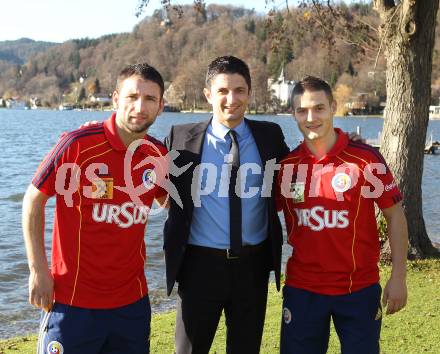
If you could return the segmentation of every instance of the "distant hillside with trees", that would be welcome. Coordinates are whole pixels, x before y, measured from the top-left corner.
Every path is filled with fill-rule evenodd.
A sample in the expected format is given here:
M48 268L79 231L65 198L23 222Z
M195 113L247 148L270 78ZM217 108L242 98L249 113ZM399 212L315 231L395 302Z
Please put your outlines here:
M231 54L242 58L250 65L253 81L253 97L250 108L264 111L270 108L273 104L267 85L268 78L277 78L283 68L288 80L297 80L308 74L320 76L327 80L335 89L339 98L348 99L359 93L374 94L378 100L385 100L385 61L380 55L374 68L375 52L355 46L344 40L330 39L319 29L311 30L301 26L307 13L298 8L290 9L288 22L283 16L263 16L245 8L210 4L198 12L191 6L182 6L183 16L175 11L158 10L136 25L132 33L107 35L97 39L76 39L59 44L43 43L32 52L30 47L39 43L22 39L20 43L0 42L0 98L17 97L25 98L39 97L43 105L54 106L64 102L80 103L97 94L108 95L113 91L117 74L125 64L147 61L158 69L171 87L167 93L168 100L184 109L207 107L203 95L205 69L210 61L217 56ZM376 27L379 20L371 5L360 2L341 6L341 11L361 17L364 22ZM434 57L433 82L433 99L436 104L440 93L440 41L436 41Z
M48 42L39 41L35 41L31 39L25 38L20 38L22 39L11 41L0 41L0 61L6 62L11 64L22 65L27 62L30 57L36 54L44 52L57 44Z

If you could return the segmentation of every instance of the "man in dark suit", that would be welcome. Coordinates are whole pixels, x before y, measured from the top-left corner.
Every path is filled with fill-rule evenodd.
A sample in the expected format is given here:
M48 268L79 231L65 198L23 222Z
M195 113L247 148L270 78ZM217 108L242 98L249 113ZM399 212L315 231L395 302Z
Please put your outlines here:
M228 56L215 59L208 68L204 93L213 109L213 118L204 122L174 126L166 140L168 149L178 151L180 155L173 161L178 168L188 168L185 173L170 177L182 201L172 199L164 231L164 244L167 279L167 290L169 294L177 280L179 297L176 324L176 353L208 353L223 310L225 314L227 330L226 353L259 353L266 309L269 272L274 269L276 285L280 287L280 276L282 232L273 197L275 164L289 152L280 127L274 123L244 119L251 92L251 80L248 66L236 57Z

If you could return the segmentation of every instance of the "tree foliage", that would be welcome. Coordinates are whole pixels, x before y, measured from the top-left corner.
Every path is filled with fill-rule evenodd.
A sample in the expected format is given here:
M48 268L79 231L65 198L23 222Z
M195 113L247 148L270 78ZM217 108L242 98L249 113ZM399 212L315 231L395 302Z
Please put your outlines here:
M106 35L98 39L77 39L54 45L42 52L36 53L20 64L0 60L0 97L8 91L20 96L39 96L42 100L56 104L63 94L71 93L81 77L86 80L84 84L88 95L99 92L94 84L98 79L101 93L106 94L113 92L117 72L128 63L147 61L159 69L167 83L172 83L175 99L180 102L181 108L203 107L206 103L201 93L204 85L204 71L208 63L216 56L230 54L239 56L250 64L254 82L251 109L266 110L271 104L267 88L267 78L278 77L283 66L287 79L298 80L306 75L318 75L336 86L340 84L349 85L353 92L375 92L385 100L385 62L382 49L376 61L379 44L377 30L380 20L370 4L363 2L336 7L334 11L342 14L343 19L338 22L331 21L330 15L320 8L321 20L328 24L325 29L319 25L318 12L311 7L301 6L290 7L289 12L282 6L266 15L257 14L252 10L234 6L208 5L196 1L196 6L176 6L168 0L163 9L156 10L152 16L142 19L134 28L132 33ZM439 88L433 94L440 93L440 57L437 53L434 57L433 84ZM344 36L347 32L344 28L348 23L353 34L348 41ZM363 47L353 44L356 36L362 38ZM439 101L434 95L432 102Z

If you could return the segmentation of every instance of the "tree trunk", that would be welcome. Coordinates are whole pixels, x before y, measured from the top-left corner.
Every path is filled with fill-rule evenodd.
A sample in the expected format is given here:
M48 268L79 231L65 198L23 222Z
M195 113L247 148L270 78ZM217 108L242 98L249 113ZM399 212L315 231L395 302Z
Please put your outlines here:
M422 192L421 187L423 170L425 142L428 122L431 86L432 59L435 34L436 17L439 5L439 0L402 0L398 5L394 5L394 1L386 0L374 0L374 6L380 15L382 22L379 32L387 63L386 81L387 103L384 115L384 125L382 135L381 151L395 176L404 198L403 204L408 222L408 227L410 244L409 253L410 258L423 258L437 253L427 234L423 217L422 206Z

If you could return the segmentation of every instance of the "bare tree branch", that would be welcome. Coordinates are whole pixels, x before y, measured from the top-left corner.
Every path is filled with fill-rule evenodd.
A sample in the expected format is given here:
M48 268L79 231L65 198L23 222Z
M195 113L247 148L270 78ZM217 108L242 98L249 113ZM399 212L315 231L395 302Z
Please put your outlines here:
M366 51L375 51L376 49L372 47L366 42L360 39L359 40L365 44L362 45L361 43L353 41L346 37L339 34L327 26L326 24L319 20L316 20L319 25L327 32L332 34L344 43L345 43L352 46L356 46L361 48Z
M366 32L367 40L366 40L361 37L356 38L356 40L351 39L356 31L353 31L353 26L347 21L342 13L331 5L331 0L326 0L326 8L330 13L331 17L336 21L339 26L338 30L343 32L339 33L334 27L333 22L329 22L325 17L323 7L320 0L310 0L311 5L316 15L314 19L325 32L332 35L348 45L356 46L361 48L365 51L374 51L378 48L372 46L370 42L374 42L377 40ZM368 29L372 27L371 25L367 25ZM377 33L376 28L373 32ZM356 20L360 23L362 22ZM327 24L331 23L331 25Z
M376 69L377 64L380 53L385 39L387 37L386 35L388 32L393 19L396 14L400 4L397 6L396 6L392 15L388 20L386 24L385 30L384 30L385 32L381 39L378 52L376 58L374 66L374 69Z
M357 18L357 21L363 24L371 30L377 33L378 33L378 29L366 21L363 21L365 20L359 18L358 20Z

